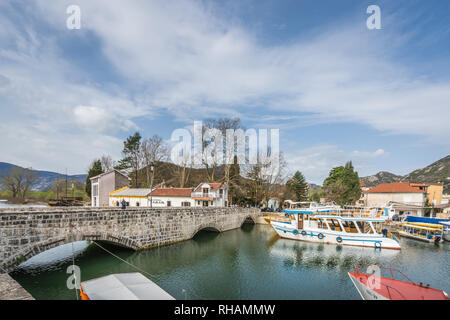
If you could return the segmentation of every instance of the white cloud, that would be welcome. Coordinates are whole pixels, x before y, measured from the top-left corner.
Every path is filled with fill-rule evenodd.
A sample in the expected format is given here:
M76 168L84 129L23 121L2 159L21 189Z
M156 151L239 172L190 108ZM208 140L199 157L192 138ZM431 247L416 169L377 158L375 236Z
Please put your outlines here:
M33 146L27 139L19 139L9 132L0 143L0 148L13 147L10 158L28 155L28 149L45 156L51 146L81 148L80 139L88 139L90 144L100 140L99 151L92 147L81 158L92 157L95 152L113 152L114 131L136 129L135 118L152 116L156 108L167 108L176 119L183 120L218 115L247 114L250 109L256 113L264 107L294 117L306 111L313 114L308 121L315 123L338 122L359 122L385 132L404 134L415 133L447 146L450 91L450 82L442 80L416 76L415 71L400 65L389 58L398 45L397 35L383 29L384 37L370 37L367 30L352 26L323 31L320 35L310 39L272 46L261 45L254 35L236 22L230 23L216 16L199 1L182 0L178 1L98 1L78 0L82 14L82 30L65 30L66 8L72 1L35 0L41 10L36 10L26 2L20 2L28 18L47 22L54 33L75 32L82 38L95 35L103 53L120 74L128 80L125 87L117 87L107 84L77 83L71 79L82 79L90 70L76 70L60 55L63 51L53 37L34 29L35 25L23 20L23 26L0 13L0 70L0 94L6 102L1 111L14 126L28 126L28 134L37 129ZM346 152L318 147L305 155L300 151L292 156L312 171L314 166L321 172L311 179L319 179L333 164L345 159ZM384 155L381 149L372 153L350 153L354 158L367 159ZM260 120L285 121L283 117L266 118ZM68 160L68 155L54 155L61 161ZM145 88L136 94L128 94L137 88ZM79 153L67 151L74 157Z
M347 152L333 145L321 145L318 146L290 152L287 152L285 157L288 165L288 170L292 173L299 170L304 174L307 181L321 185L322 185L324 179L328 176L330 171L333 167L342 166L348 161L352 161L353 165L360 176L364 176L373 170L373 165L372 161L377 158L388 155L382 148L372 152L364 151L356 151Z
M235 112L246 114L243 108L268 107L274 111L286 111L294 115L299 112L312 112L325 121L347 121L363 123L385 132L400 134L417 133L422 136L446 144L447 120L450 115L450 83L416 76L414 69L409 69L392 61L389 57L406 39L384 30L384 36L374 37L364 28L351 25L332 30L325 30L317 37L284 45L261 46L252 34L236 23L229 23L214 15L199 2L186 0L162 2L158 1L93 1L81 0L80 4L83 14L83 27L95 33L102 41L104 54L130 81L146 85L149 105L167 108L178 118L189 118L194 113L209 115ZM45 10L55 13L47 16L52 22L59 21L62 9L46 1L39 1Z

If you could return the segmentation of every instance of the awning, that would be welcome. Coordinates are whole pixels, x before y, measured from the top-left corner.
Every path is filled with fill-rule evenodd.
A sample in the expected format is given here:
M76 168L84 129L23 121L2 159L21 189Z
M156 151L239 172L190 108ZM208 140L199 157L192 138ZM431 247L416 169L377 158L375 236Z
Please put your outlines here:
M146 277L139 273L123 273L119 274L113 274L99 278L82 282L81 286L84 294L88 296L90 300L175 300L174 298Z

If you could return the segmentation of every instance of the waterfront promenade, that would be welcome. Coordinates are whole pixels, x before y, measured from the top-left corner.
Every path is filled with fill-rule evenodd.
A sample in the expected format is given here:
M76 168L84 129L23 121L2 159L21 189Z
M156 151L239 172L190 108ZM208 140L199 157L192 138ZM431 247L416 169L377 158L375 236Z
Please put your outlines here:
M143 208L127 208L126 210L110 207L101 208L79 207L73 208L62 207L52 208L0 209L0 270L5 273L11 271L21 263L42 252L60 245L76 241L89 240L104 241L135 250L139 250L166 245L190 239L200 230L211 230L221 232L239 228L244 222L249 221L256 223L257 219L261 214L259 209L251 208Z

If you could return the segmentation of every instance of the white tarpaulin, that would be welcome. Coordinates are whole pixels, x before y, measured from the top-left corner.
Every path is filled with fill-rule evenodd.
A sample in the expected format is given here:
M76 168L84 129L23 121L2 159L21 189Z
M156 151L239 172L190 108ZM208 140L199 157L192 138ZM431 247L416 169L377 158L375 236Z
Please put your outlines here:
M120 274L114 274L91 280L82 282L81 285L83 292L88 296L90 300L175 300L174 298L146 277L139 273L124 273Z

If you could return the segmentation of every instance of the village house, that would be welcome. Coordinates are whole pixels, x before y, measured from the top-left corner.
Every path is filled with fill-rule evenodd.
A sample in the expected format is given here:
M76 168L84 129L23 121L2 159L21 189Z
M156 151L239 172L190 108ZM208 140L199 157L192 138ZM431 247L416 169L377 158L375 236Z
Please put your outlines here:
M221 207L228 206L228 187L222 183L201 183L195 188L176 188L168 187L150 189L140 188L132 188L126 187L110 192L109 199L109 206L121 206L123 199L126 203L126 206L135 207Z
M424 207L426 206L427 196L427 186L423 184L414 184L407 182L396 182L392 183L381 184L375 187L363 191L363 196L364 206L371 207L390 207L390 215L397 214L401 215L406 214L410 214L420 216L424 216Z
M117 170L111 170L109 171L90 178L91 184L91 206L93 207L108 206L110 193L116 190L130 185L131 180L128 176Z
M210 206L217 207L226 207L229 205L228 192L228 186L224 183L200 183L193 191L191 194L191 198L195 201L195 207L206 207Z

